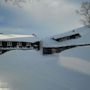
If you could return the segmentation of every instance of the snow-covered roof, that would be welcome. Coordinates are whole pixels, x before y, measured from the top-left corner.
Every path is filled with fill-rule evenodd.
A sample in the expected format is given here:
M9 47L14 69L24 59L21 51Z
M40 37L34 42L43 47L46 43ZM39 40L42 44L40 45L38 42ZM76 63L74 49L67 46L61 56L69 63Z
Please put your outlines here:
M24 35L12 34L0 34L0 41L19 41L32 42L38 41L38 38L32 34L30 35Z
M72 32L68 32L61 34L59 34L57 35L51 37L55 39L62 38L68 36L75 34L76 34L78 33L74 30L70 31Z
M50 38L56 38L54 39L65 37L79 33L82 35L83 34L87 33L88 29L90 32L90 28L89 28L85 26L83 27L79 27L81 28L74 29L68 32L56 35L55 35Z

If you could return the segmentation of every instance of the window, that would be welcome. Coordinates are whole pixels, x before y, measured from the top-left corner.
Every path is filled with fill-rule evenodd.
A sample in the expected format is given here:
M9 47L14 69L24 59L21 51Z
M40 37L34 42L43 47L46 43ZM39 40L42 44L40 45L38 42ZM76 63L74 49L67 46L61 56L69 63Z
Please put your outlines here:
M0 41L0 46L2 46L2 41Z
M31 43L27 42L26 46L31 46Z
M8 46L12 46L12 42L9 42L8 40L7 45Z
M78 33L76 34L74 34L69 36L58 38L57 39L53 38L52 39L59 42L68 40L80 38L82 36Z
M60 51L61 50L57 47L43 47L43 54L45 55L50 54L59 53Z
M22 46L22 42L17 42L17 46L20 46L18 47Z

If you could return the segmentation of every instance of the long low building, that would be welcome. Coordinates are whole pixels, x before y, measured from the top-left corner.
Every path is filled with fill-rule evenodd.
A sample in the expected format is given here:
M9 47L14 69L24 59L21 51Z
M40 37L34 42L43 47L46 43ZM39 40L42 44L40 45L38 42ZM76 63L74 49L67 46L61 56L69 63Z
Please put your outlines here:
M70 31L63 34L53 36L45 38L46 39L39 40L39 39L35 34L29 35L19 35L11 34L7 35L5 34L0 34L0 54L2 54L8 51L13 50L29 50L34 49L42 51L43 54L48 54L59 53L65 50L77 47L86 46L90 46L90 39L89 41L90 33L90 28L89 28L86 26L79 28L75 30Z
M32 35L22 35L8 34L0 34L0 54L2 54L8 51L13 50L28 50L35 49L39 50L40 48L40 44L39 40L36 36Z

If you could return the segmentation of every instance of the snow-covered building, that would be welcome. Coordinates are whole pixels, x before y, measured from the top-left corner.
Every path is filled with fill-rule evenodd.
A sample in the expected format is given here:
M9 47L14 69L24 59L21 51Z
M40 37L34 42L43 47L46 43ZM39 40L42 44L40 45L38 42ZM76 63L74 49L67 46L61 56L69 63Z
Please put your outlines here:
M22 35L8 34L0 34L0 54L2 54L8 51L13 50L28 50L35 49L39 50L39 42L38 38L33 35Z
M16 49L20 50L18 49L23 50L27 50L36 49L42 51L43 54L48 54L59 53L65 50L80 46L89 46L90 44L90 39L89 41L90 33L90 28L89 28L86 26L79 28L65 33L56 35L49 37L46 38L41 40L36 37L36 36L32 34L33 35L20 35L10 34L8 35L4 34L0 34L0 48L1 54L7 51L12 50L18 50Z
M44 54L48 54L57 53L67 49L73 48L79 46L86 46L90 45L90 39L89 41L90 33L90 28L89 28L86 26L79 28L65 33L56 35L48 38L45 38L43 42L43 52Z

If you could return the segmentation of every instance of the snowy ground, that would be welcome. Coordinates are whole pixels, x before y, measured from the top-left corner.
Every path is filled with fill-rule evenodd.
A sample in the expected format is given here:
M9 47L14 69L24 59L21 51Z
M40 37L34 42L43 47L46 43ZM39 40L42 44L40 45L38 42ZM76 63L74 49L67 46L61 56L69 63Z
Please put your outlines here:
M9 90L90 90L90 48L88 47L79 47L77 48L71 49L63 52L59 54L52 55L46 56L44 56L38 52L32 51L11 51L4 54L0 56L0 78L1 84L4 82L8 84L7 86ZM3 85L4 86L7 84Z

